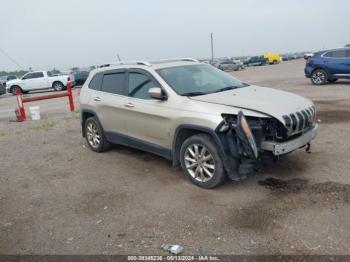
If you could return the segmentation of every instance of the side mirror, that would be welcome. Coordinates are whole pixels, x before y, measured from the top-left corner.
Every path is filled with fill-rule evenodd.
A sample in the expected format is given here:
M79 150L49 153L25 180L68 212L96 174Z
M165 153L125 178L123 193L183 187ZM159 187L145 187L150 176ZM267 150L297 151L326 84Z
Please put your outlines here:
M165 100L166 98L163 93L162 89L158 87L152 87L154 88L150 88L148 92L149 96L155 99L161 100Z

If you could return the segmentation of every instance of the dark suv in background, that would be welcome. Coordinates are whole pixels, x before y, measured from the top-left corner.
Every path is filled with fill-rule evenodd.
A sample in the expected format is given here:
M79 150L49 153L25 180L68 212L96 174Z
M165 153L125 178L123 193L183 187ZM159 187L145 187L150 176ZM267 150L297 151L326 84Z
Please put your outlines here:
M307 59L305 69L304 69L306 77L311 79L311 82L315 85L321 85L325 84L329 82L333 83L339 79L350 79L350 48L338 48L340 49L335 49L317 52Z
M263 56L255 56L250 58L243 62L247 66L259 66L266 65L267 63L267 61L265 57Z

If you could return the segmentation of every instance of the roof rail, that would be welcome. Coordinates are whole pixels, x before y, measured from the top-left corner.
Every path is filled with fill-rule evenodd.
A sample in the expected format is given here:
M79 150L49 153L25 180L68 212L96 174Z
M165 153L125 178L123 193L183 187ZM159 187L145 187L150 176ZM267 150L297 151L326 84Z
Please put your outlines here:
M150 66L153 64L157 64L171 62L187 61L188 62L199 62L198 60L191 58L175 58L171 59L163 59L151 61L150 62L146 61L121 61L110 63L103 64L97 67L99 67L99 68L103 67L107 67L115 65L141 65Z
M149 62L145 61L117 61L119 62L115 62L103 64L98 66L99 68L103 67L107 67L117 65L142 65L151 66L151 64Z
M116 65L131 65L135 64L142 65L150 66L151 64L149 62L145 61L119 61L121 62L117 62Z
M191 58L174 58L170 59L163 59L152 61L149 62L152 64L162 63L171 62L185 61L192 62L199 62L198 60Z

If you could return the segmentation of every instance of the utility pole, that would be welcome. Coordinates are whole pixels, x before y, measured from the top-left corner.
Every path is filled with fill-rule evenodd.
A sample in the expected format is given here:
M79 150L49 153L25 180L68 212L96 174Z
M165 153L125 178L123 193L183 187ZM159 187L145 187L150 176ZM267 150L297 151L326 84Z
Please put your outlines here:
M211 61L213 64L214 60L214 53L213 38L213 33L211 33L210 37L211 35Z

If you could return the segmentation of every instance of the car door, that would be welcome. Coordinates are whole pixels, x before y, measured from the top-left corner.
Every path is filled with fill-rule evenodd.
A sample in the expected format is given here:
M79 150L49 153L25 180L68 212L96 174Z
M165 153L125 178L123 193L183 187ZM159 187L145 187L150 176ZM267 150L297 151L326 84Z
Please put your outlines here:
M48 77L45 76L43 72L37 72L35 73L34 74L35 80L33 82L33 89L43 89L51 87L48 82Z
M125 68L120 70L111 70L96 74L89 84L94 84L93 81L97 82L98 88L91 88L90 93L91 106L96 112L99 120L108 139L114 142L118 142L120 135L127 135L125 122L126 118L126 112L128 109L128 100L126 86L126 72Z
M20 85L23 90L32 90L34 85L35 73L28 73L22 77L22 83Z
M170 117L171 113L170 110L167 106L167 101L163 100L152 99L148 94L149 89L155 87L162 87L149 72L141 69L132 69L128 71L128 87L129 103L130 107L126 114L127 116L127 120L126 124L129 135L137 140L145 150L160 154L162 154L168 149L170 149L169 141L170 133Z
M349 63L348 65L349 59L348 60L346 56L347 56L345 48L340 50L336 50L330 51L322 55L323 59L323 62L326 67L328 71L331 75L341 75L348 74L349 70Z
M345 64L346 68L346 73L350 78L350 49L347 49L346 52Z

